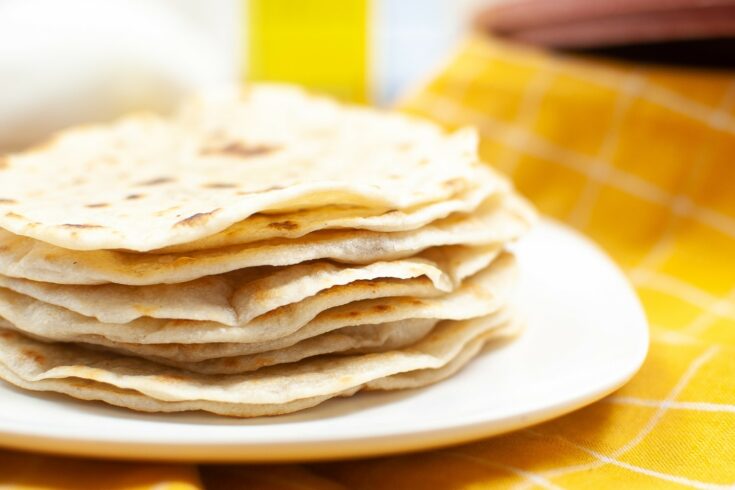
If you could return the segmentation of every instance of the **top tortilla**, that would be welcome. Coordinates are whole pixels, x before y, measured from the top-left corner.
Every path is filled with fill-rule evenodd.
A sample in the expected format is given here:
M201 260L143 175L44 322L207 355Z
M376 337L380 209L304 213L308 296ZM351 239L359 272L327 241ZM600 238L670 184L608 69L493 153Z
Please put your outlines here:
M404 115L345 105L286 86L265 85L248 87L242 93L197 101L175 118L138 115L107 125L87 126L62 133L42 148L0 159L0 228L71 250L125 249L135 251L148 251L203 239L222 231L256 213L280 213L335 204L363 207L367 215L415 207L449 199L470 187L477 167L477 135L470 129L449 134L432 123Z

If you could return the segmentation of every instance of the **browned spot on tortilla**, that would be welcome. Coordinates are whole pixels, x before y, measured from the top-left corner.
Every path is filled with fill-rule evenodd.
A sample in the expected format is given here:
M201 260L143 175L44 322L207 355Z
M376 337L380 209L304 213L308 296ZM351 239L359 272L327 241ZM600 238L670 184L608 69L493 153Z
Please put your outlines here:
M236 358L232 357L231 357L223 359L223 363L224 367L231 368L233 368L237 366L237 362Z
M391 214L395 214L399 212L397 209L390 209L384 212L383 212L381 216L383 216Z
M205 156L212 155L223 155L236 156L242 158L246 158L265 155L276 151L280 148L274 146L264 145L250 145L240 142L233 142L228 144L206 147L201 150L200 154Z
M13 199L4 198L0 198L0 205L5 204L17 204L17 201Z
M463 180L459 178L454 178L443 182L442 185L446 188L453 191L459 190L463 188L463 184L464 184Z
M218 212L222 208L218 208L209 212L203 213L197 213L186 218L174 224L174 226L198 226L203 224L211 218L214 214Z
M411 304L420 306L426 304L421 300L417 299L413 299L412 301L411 299Z
M46 362L46 358L40 353L34 350L30 349L24 349L20 352L26 357L33 360L36 364L42 364Z
M225 189L234 188L238 187L237 184L231 183L210 183L203 185L204 188L217 189Z
M270 365L274 364L274 359L271 357L259 357L255 359L255 363L258 368L270 366Z
M348 315L350 317L354 317L352 318L359 316L360 313L357 311L350 311Z
M72 224L66 223L68 224L64 224L60 225L61 227L66 228L76 228L87 229L102 228L104 227L100 225L88 224L76 224L70 223Z
M0 337L7 339L11 339L16 337L15 336L13 333L7 331L3 331L1 332L0 333Z
M153 214L156 216L165 216L171 214L175 211L179 209L179 206L173 206L168 208L158 211ZM177 214L176 217L180 217L180 214Z
M92 203L94 204L89 204L85 205L85 207L90 208L102 208L107 207L110 205L107 203Z
M375 311L384 312L391 310L391 306L383 304L378 304L380 305L375 305L373 308Z
M138 185L143 186L148 186L159 185L174 182L175 178L165 176L161 176L150 180L138 183Z
M150 316L158 310L155 306L149 305L138 304L134 304L133 307L136 311L142 315L146 316Z
M144 197L144 195L142 194L130 194L125 197L126 200L135 200Z
M174 382L178 382L185 381L185 379L183 376L171 374L161 374L163 375L158 375L157 378L163 381Z
M8 212L4 215L9 218L20 219L24 219L24 217L14 212Z
M279 230L294 230L299 228L299 226L296 222L289 220L285 220L287 221L273 222L268 224L268 228L273 228Z
M270 191L281 190L286 188L286 186L276 185L270 187L253 191L241 191L237 192L237 195L244 195L262 193L268 192Z

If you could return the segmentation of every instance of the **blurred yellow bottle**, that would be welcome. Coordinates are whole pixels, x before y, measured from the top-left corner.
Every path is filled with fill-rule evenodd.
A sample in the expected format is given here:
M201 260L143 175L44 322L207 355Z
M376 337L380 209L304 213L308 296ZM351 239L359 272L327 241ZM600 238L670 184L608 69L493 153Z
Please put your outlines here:
M317 90L327 92L347 100L364 102L368 96L368 0L245 0L246 28L244 32L246 79L257 81L285 81L298 83Z

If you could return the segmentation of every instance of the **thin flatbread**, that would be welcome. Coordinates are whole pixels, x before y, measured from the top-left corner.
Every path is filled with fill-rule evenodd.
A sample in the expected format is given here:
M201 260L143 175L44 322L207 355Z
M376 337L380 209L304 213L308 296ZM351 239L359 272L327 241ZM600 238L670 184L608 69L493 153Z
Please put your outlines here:
M295 362L312 357L329 354L342 353L354 354L392 350L410 345L418 341L429 333L439 321L435 319L410 319L395 322L349 326L309 338L290 346L281 349L254 354L210 359L198 362L183 362L151 357L155 362L189 371L206 374L238 374L255 370L270 366Z
M414 230L455 213L470 213L492 195L511 192L512 187L508 181L488 167L479 167L474 174L472 187L448 199L404 210L394 209L386 211L369 209L353 206L337 205L299 210L290 213L272 214L255 214L231 226L219 233L191 242L184 243L150 251L150 253L178 253L212 249L278 238L298 238L318 230L333 229L356 229L383 232L392 232Z
M496 196L485 203L472 215L456 214L413 231L385 233L362 230L328 230L315 232L300 238L270 240L216 249L180 254L141 254L116 251L72 251L4 232L0 232L0 274L37 281L64 284L94 284L113 283L131 285L144 285L187 282L206 276L221 274L250 267L265 266L285 266L318 259L330 259L346 263L368 263L412 256L430 247L450 245L478 246L508 243L523 234L533 222L534 214L523 200L514 196Z
M258 212L285 212L337 203L385 211L403 209L448 199L470 186L474 170L481 165L477 160L477 134L469 129L449 134L434 124L414 117L362 107L342 105L330 99L312 96L297 88L281 86L253 86L223 99L202 99L177 118L135 115L108 125L88 126L66 131L47 144L23 154L6 156L0 166L0 228L64 248L79 250L123 249L147 251L197 240L218 233Z
M437 291L450 292L465 278L487 266L501 250L500 246L478 247L448 246L429 249L416 256L387 262L379 262L363 265L338 264L327 261L316 261L280 268L267 267L253 268L215 276L209 276L185 283L142 286L130 286L114 284L92 285L62 285L9 277L0 275L0 287L107 323L124 324L143 317L204 321L208 321L230 326L245 325L256 317L283 306L297 302L333 287L381 278L408 279L424 276L430 280Z
M141 355L156 356L177 360L190 361L255 353L287 347L305 339L347 326L391 322L413 318L464 319L490 314L504 305L512 291L517 275L515 260L511 254L504 253L487 268L468 279L456 291L443 295L421 295L416 293L434 290L429 280L419 278L402 281L393 280L371 281L377 284L352 283L341 287L331 288L301 302L283 307L256 318L246 326L229 327L209 322L177 321L143 318L127 324L108 324L4 290L0 290L5 299L0 302L0 315L17 329L42 338L63 341L83 342L128 350Z
M144 360L92 351L68 344L48 344L30 339L10 331L0 332L0 377L11 383L30 389L56 391L86 399L96 399L140 410L166 405L168 411L201 409L228 415L251 416L286 413L290 411L287 404L303 400L296 409L312 406L331 397L354 393L360 389L394 389L419 386L421 381L432 382L443 377L441 369L452 364L455 359L466 361L477 353L491 333L503 325L491 316L460 322L442 322L427 337L405 349L360 355L318 358L296 363L266 368L242 375L203 375L161 366ZM165 403L145 404L141 401L134 403L116 390L123 390ZM379 381L395 375L404 375L393 382ZM436 376L426 376L426 369L435 370ZM417 379L411 379L410 373L417 373ZM77 384L76 380L93 382Z

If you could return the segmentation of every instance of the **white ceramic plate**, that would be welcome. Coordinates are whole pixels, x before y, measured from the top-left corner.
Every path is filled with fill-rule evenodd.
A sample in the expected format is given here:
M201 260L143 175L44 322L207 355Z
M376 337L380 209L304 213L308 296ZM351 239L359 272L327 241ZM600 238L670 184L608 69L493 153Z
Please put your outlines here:
M348 399L333 400L311 410L287 416L242 420L198 414L157 415L139 414L94 403L79 402L59 396L27 393L0 384L0 445L39 451L100 457L210 461L287 461L348 458L425 449L491 436L545 421L593 402L624 384L637 370L646 356L648 341L647 323L637 297L619 270L595 245L562 225L545 222L516 246L522 271L519 302L527 320L527 329L518 340L485 352L456 376L428 388L390 393L364 393Z

